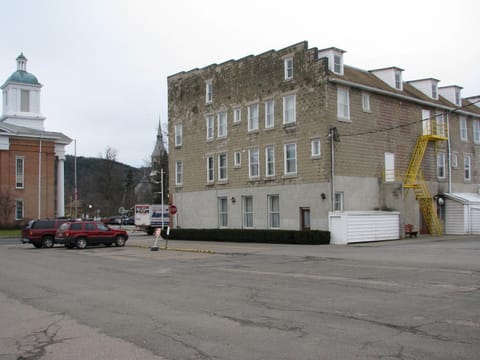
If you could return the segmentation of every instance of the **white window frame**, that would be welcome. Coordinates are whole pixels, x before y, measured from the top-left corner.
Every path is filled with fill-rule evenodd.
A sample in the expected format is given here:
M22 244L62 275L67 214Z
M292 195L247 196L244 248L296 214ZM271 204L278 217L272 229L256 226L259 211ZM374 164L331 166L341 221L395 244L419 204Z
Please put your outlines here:
M176 124L175 127L175 147L179 147L182 146L183 138L183 129L182 124Z
M228 158L226 153L221 153L223 154L218 154L218 180L220 181L224 181L228 180Z
M395 88L399 90L403 90L402 78L402 74L401 71L397 70L394 71L394 76Z
M265 176L268 177L274 177L275 175L275 154L274 147L273 145L269 145L265 147Z
M206 137L207 141L209 140L213 140L215 135L215 119L214 115L207 115L206 118Z
M394 182L395 180L395 154L390 152L385 152L384 155L384 181L387 182Z
M252 228L254 227L253 204L253 197L251 196L242 196L242 227L245 228Z
M24 180L25 182L25 160L23 156L17 156L16 159L16 184L15 188L18 189L24 189L25 185Z
M271 195L267 195L267 201L268 223L268 227L271 228L280 228L280 202L279 195L277 194L273 194Z
M338 87L337 90L337 119L341 121L350 121L350 93L349 88L342 87Z
M480 142L480 120L476 119L474 120L473 121L473 139L475 144L479 144Z
M445 124L447 123L446 118L447 114L439 111L436 113L435 121L436 125L436 135L445 136Z
M365 112L371 112L370 103L370 94L363 92L362 95L362 110Z
M274 126L274 100L270 100L265 102L265 128L268 129L273 128Z
M287 95L283 97L283 124L286 125L291 124L295 124L296 122L296 95L294 94L290 94L292 95Z
M287 143L289 144L284 144L284 175L296 175L297 173L297 147L296 143ZM289 155L289 148L293 148L294 157L288 157ZM289 168L291 167L292 165L294 169Z
M334 199L334 211L343 212L344 210L344 193L342 192L335 192Z
M459 127L460 137L461 141L467 142L468 140L468 134L467 119L465 116L461 115L460 114L459 121Z
M319 138L314 138L316 139L311 139L311 157L315 157L316 158L321 157L321 139Z
M183 185L183 161L181 160L177 160L175 163L175 184L176 186L180 186Z
M340 75L343 75L343 56L339 54L333 54L333 72Z
M256 103L248 106L247 110L248 114L247 113L248 121L248 130L249 132L253 131L257 131L259 128L259 105L260 104Z
M205 90L205 94L206 104L209 104L213 102L213 85L212 80L208 80L204 83L206 84Z
M445 179L446 177L446 155L444 152L441 152L437 153L437 175L438 179Z
M252 148L248 150L249 166L249 178L258 178L260 175L260 158L259 149L257 148Z
M215 169L214 162L214 156L212 155L208 155L206 158L206 163L207 179L206 179L208 183L210 183L214 182L215 177L214 170Z
M241 165L241 152L239 151L235 151L234 154L234 167L240 167Z
M24 202L22 199L18 199L16 200L15 201L15 220L22 220L24 217Z
M464 180L466 181L470 181L472 180L471 167L471 156L469 155L464 155Z
M235 107L233 110L233 123L240 123L241 121L241 107Z
M226 197L218 197L217 203L218 209L218 226L221 227L228 227L228 198Z
M431 90L432 98L437 100L438 98L438 84L436 82L432 82Z
M285 80L289 80L293 79L293 57L289 57L285 59L284 60L284 78Z
M456 154L451 154L451 164L452 168L457 168L458 166L458 155Z
M217 137L219 138L223 138L227 137L228 133L227 123L227 113L226 111L222 111L217 114Z

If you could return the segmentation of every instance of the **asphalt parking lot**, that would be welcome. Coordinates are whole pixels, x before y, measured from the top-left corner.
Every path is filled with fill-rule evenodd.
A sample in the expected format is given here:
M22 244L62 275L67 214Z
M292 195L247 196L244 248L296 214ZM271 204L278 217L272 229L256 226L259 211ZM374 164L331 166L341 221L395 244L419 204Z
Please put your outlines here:
M480 237L421 238L350 246L320 246L169 241L167 251L163 240L159 244L159 251L149 251L154 238L141 234L133 234L124 248L93 247L83 250L68 250L58 246L51 249L37 249L5 239L0 241L0 359L221 359L477 359L480 351Z

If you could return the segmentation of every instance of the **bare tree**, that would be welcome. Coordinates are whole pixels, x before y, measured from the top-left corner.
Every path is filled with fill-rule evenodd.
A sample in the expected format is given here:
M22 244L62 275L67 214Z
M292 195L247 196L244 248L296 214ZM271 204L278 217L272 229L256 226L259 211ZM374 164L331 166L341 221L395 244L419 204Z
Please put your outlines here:
M15 207L15 201L12 194L9 190L0 190L0 224L3 225L9 224L8 223L11 214Z

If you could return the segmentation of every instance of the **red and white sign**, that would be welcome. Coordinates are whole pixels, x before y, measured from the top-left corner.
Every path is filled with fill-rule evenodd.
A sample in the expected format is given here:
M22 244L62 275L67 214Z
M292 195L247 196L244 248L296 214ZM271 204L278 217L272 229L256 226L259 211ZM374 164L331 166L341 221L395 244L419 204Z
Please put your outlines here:
M170 212L172 215L177 213L177 208L176 206L172 204L169 208Z

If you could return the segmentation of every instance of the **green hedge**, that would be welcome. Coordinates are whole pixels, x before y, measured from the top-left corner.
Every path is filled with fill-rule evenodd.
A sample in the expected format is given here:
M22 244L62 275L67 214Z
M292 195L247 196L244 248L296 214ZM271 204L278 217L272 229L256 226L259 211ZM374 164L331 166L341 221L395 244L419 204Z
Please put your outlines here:
M168 239L185 240L218 241L231 242L273 243L282 244L304 244L317 245L330 243L330 232L317 230L306 231L284 230L256 230L234 229L191 229L175 228L170 230ZM166 232L164 229L161 236L166 237Z

